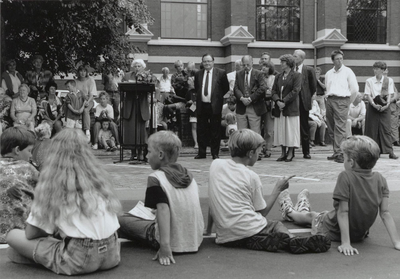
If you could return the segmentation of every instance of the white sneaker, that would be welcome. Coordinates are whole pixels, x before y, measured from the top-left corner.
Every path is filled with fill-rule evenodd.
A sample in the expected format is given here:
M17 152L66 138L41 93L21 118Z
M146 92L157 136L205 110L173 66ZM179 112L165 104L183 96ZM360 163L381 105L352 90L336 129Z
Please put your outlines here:
M98 148L98 144L97 143L95 144L91 147L95 150L99 149Z
M282 191L279 196L278 199L280 207L280 211L282 212L282 218L287 221L293 221L287 214L292 212L293 210L293 205L292 201L290 197L289 190L287 189L283 191Z
M91 140L91 135L89 130L86 130L86 135L89 143Z
M309 193L308 189L304 189L298 194L297 198L297 202L294 208L295 210L299 212L303 212L305 211L310 212L311 210L309 199Z

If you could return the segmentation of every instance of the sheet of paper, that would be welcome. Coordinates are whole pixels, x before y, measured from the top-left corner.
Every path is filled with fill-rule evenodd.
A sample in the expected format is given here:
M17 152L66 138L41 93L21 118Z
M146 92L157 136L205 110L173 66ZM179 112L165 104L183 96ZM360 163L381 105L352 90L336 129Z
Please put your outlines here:
M195 110L196 112L196 105L194 103L190 106L190 110L194 112Z
M144 203L141 201L139 201L135 207L128 212L130 214L136 217L146 220L155 220L156 216L155 215L150 208L144 206Z

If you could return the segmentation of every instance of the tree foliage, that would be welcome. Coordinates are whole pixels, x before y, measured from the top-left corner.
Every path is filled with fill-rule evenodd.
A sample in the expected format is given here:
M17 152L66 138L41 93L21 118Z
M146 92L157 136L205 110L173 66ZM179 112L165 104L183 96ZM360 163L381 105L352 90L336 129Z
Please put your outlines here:
M44 67L55 73L65 73L74 71L79 63L88 63L98 71L107 70L115 70L118 66L123 64L125 55L130 52L139 51L129 42L123 32L125 21L131 24L152 23L153 19L148 12L145 0L68 0L29 1L5 0L2 5L2 18L4 26L4 40L2 57L9 59L14 57L17 61L19 70L23 71L30 67L28 60L32 55L39 54L43 56L45 61ZM104 62L100 62L102 56Z

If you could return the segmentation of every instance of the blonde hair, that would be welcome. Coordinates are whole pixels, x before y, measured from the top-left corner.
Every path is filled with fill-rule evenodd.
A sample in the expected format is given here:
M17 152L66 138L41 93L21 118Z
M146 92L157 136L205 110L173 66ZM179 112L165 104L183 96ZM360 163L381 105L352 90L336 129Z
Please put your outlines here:
M249 129L242 129L238 130L231 134L228 143L230 153L232 157L242 157L240 158L246 157L248 152L252 150L255 150L261 146L265 144L264 139L257 133Z
M64 129L53 138L48 149L48 155L43 164L42 171L35 192L35 198L33 202L31 212L38 219L40 224L47 225L57 225L62 215L68 222L73 214L82 214L87 217L93 216L96 212L100 200L104 200L108 211L117 214L121 211L121 204L112 191L112 185L107 172L95 157L92 152L82 131L77 129Z
M30 89L28 85L24 83L22 84L18 87L19 91L20 91L21 88L26 88L29 95L30 91Z
M151 145L158 151L160 151L164 152L166 156L169 160L171 162L176 162L176 161L179 156L182 145L181 141L177 135L170 131L160 131L151 135L148 140L148 144Z
M228 124L235 124L236 122L236 115L233 113L227 113L225 117L227 125Z
M380 155L380 149L377 143L372 139L366 136L360 136L356 135L358 136L353 136L342 142L341 146L340 146L343 151L349 159L353 159L358 165L362 169L372 169L375 165Z

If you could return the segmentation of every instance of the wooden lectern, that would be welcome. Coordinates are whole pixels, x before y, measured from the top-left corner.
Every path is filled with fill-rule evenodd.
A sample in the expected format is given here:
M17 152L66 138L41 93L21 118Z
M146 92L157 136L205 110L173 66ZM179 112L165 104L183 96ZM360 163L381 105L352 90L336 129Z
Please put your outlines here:
M144 148L146 145L142 138L146 132L145 122L143 120L142 113L150 113L150 131L152 131L153 110L150 110L150 107L153 107L153 93L155 90L155 84L147 83L125 82L127 83L118 83L121 98L120 125L121 140L120 145L120 162L123 162L123 153L124 149L129 149ZM151 97L151 101L149 105L148 99L149 93Z

